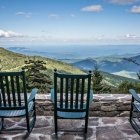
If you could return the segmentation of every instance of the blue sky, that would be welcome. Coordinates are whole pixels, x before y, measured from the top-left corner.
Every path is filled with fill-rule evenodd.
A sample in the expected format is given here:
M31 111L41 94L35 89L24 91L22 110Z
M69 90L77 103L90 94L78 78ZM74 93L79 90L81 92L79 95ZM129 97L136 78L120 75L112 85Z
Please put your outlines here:
M140 0L0 0L0 45L33 45L62 44L91 44L95 45L108 44L140 44Z

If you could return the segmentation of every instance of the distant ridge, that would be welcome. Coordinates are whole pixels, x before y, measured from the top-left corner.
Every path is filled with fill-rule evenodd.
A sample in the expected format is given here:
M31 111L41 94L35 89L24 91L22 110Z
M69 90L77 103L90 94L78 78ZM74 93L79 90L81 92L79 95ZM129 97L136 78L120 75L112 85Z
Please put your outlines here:
M100 59L100 60L89 58L91 59L84 59L74 63L72 63L72 65L82 70L91 70L93 69L95 64L97 64L100 70L103 71L107 72L112 73L123 71L136 72L138 72L140 69L137 65L124 59L125 58L117 58L119 59L115 58L114 60L113 56L111 59L111 57L106 59L104 56L104 59ZM131 56L132 59L138 61L136 62L140 63L140 55L132 57Z
M112 74L125 77L129 78L138 79L137 73L133 72L129 72L124 70L123 71L112 73Z
M96 61L91 58L86 58L88 59L84 59L84 60L73 63L72 65L80 69L85 70L93 70L95 66L97 63Z

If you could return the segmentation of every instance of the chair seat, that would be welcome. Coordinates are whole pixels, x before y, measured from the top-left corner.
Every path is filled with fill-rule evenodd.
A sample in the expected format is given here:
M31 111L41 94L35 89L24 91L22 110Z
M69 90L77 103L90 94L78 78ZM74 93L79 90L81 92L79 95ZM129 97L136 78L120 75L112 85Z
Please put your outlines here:
M87 112L67 112L57 111L57 116L64 118L68 118L66 119L71 118L81 118L85 117L86 113ZM84 104L83 107L84 110L86 108L86 104ZM75 104L73 104L73 109L75 109ZM78 104L78 109L80 109L80 104ZM65 102L63 105L63 108L65 108ZM68 108L70 109L70 104L68 104ZM60 105L57 105L58 108L60 108Z
M64 118L68 118L66 119L71 118L78 118L76 119L81 118L85 117L86 113L87 112L64 112L58 111L57 114L57 116Z
M85 117L86 113L87 112L67 112L57 111L57 116L60 117L69 119L70 118L78 118L76 119L81 118ZM89 102L91 103L93 99L93 92L91 89L90 94ZM51 99L54 104L54 91L52 88L51 93ZM83 104L83 109L86 109L86 103ZM73 109L75 109L75 103L73 103ZM60 108L60 103L59 104L58 102L57 107ZM63 103L63 108L65 108L65 103ZM78 109L80 109L80 104L78 104ZM68 108L70 108L70 104L68 104Z
M0 110L0 117L9 117L22 116L26 114L26 110L24 109L20 110ZM28 105L28 112L30 112L33 108L33 102L30 102Z

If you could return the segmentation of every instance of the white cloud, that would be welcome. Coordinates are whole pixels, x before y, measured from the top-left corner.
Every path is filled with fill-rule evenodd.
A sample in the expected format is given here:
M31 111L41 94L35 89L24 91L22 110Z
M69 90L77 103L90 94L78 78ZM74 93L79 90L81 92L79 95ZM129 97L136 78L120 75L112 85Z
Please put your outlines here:
M137 36L133 34L129 34L129 33L125 35L125 38L130 39L136 39L137 37Z
M128 33L124 35L117 36L116 39L117 42L121 42L127 44L140 44L140 36L134 34Z
M25 12L17 12L16 15L25 15Z
M23 36L21 34L11 31L7 31L0 29L0 38L7 38L14 37L18 37Z
M33 14L29 12L25 12L19 11L21 12L17 12L16 15L20 15L26 17L26 18L30 18L32 15Z
M56 14L55 14L52 13L47 16L50 18L56 18L60 17Z
M132 4L140 1L140 0L107 0L108 2L118 4Z
M0 43L5 44L24 44L43 44L51 43L49 44L65 43L72 44L70 43L76 44L74 43L83 44L117 44L140 44L140 35L136 35L132 33L128 33L124 35L116 36L107 36L103 34L103 35L96 36L74 37L70 37L64 36L66 37L60 36L62 37L55 35L40 35L36 36L28 35L21 36L17 33L10 31L11 32L7 31L0 30Z
M101 12L103 9L101 5L93 5L85 7L84 6L81 10L83 11L90 12Z
M140 6L133 6L130 11L132 13L136 14L140 14Z

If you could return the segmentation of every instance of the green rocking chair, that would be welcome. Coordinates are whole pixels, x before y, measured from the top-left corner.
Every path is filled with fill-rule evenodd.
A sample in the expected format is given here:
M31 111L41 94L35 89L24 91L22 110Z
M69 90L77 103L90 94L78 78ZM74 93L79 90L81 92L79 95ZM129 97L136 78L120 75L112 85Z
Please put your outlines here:
M35 124L36 119L35 100L35 96L37 92L37 88L32 90L29 99L27 96L26 86L25 73L24 69L20 72L0 72L0 116L1 120L0 129L0 133L3 131L10 130L8 131L15 130L22 130L20 129L9 129L4 127L4 118L21 117L25 117L26 119L26 123L27 129L21 129L23 130L27 130L27 135L25 136L28 136L32 130Z
M90 74L80 74L82 75L66 74L58 73L57 70L55 70L54 75L54 89L51 90L51 99L54 104L54 114L55 132L56 136L57 134L58 127L57 124L57 119L84 119L85 121L85 127L84 132L87 133L88 120L89 108L89 104L92 102L93 98L93 93L91 89L90 91L91 81L91 72L88 73ZM60 82L60 86L59 84Z
M134 89L130 89L129 92L130 92L132 96L131 105L130 115L130 119L129 119L132 126L136 132L140 135L140 97L139 97Z

